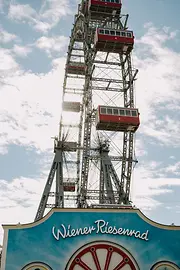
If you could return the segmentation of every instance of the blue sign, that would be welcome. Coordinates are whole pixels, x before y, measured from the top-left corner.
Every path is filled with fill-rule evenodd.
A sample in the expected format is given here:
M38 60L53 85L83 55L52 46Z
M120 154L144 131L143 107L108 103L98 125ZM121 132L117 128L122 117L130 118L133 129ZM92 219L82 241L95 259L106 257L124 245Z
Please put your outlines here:
M80 270L84 269L89 270L164 270L176 270L180 269L180 227L174 226L166 226L155 223L147 218L138 209L123 209L119 210L105 209L81 209L54 209L45 217L41 220L37 222L25 225L4 225L4 237L2 263L2 270Z

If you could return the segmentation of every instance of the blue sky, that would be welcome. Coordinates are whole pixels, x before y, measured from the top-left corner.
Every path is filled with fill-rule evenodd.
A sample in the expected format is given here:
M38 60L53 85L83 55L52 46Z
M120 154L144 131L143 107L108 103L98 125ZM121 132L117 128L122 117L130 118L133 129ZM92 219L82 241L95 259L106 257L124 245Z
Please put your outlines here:
M20 0L18 1L0 0L0 117L0 223L28 222L33 220L53 157L53 142L51 137L57 135L61 106L61 99L65 60L69 36L77 7L78 1L53 0L31 1ZM179 137L180 129L179 117L180 113L180 24L179 16L180 4L179 0L123 0L123 13L129 13L129 28L133 29L136 39L135 48L133 54L133 64L139 71L136 84L136 102L141 114L141 125L136 135L136 156L139 162L134 171L132 186L132 198L134 203L149 217L156 221L168 224L173 223L180 224L180 141ZM0 230L0 239L2 239L2 230Z

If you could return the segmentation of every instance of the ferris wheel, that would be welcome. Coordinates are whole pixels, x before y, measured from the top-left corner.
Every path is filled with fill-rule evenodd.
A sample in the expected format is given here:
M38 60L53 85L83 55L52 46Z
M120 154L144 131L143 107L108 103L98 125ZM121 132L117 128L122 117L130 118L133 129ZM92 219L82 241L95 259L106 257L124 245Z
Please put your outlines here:
M134 155L134 135L140 124L138 110L135 106L134 89L134 82L138 71L132 68L131 54L134 44L134 34L127 28L128 15L123 15L121 11L122 4L120 0L83 0L78 6L78 11L75 17L68 48L63 87L62 108L60 123L59 135L54 142L54 158L35 219L38 220L43 217L46 208L58 207L62 208L69 207L85 208L90 207L116 207L130 205L130 187L132 170L137 161Z

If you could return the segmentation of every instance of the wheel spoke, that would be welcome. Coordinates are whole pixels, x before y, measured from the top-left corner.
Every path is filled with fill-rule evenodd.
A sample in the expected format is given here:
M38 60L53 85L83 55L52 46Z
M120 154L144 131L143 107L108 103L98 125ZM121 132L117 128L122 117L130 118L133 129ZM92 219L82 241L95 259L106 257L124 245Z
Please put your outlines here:
M80 262L76 263L81 266L84 270L91 270L93 269L89 268L89 266L81 260L78 261Z
M119 270L123 268L127 263L127 261L125 260L121 261L113 270Z
M109 248L108 251L105 264L104 270L108 270L111 258L112 254L112 248Z
M91 253L94 260L94 262L97 268L97 270L101 270L101 269L98 257L97 256L96 250L93 246L91 249Z

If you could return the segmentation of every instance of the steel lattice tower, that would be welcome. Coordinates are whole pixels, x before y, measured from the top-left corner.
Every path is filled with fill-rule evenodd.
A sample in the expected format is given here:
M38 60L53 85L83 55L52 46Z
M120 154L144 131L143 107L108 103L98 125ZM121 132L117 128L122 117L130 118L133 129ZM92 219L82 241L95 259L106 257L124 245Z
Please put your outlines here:
M134 143L134 131L129 127L119 131L115 129L97 130L96 125L98 105L106 105L120 108L130 109L134 108L134 82L137 72L132 67L131 56L132 44L121 44L116 42L96 42L95 39L100 28L102 33L112 35L125 35L128 30L127 26L128 16L121 13L121 0L115 0L104 1L100 0L87 0L82 2L78 7L78 12L75 16L68 49L63 88L62 111L60 122L59 136L54 140L54 158L35 219L38 220L43 217L46 208L59 207L57 208L74 207L78 208L97 207L120 207L130 204L130 189L132 169L134 165L137 161L134 157L133 147Z

